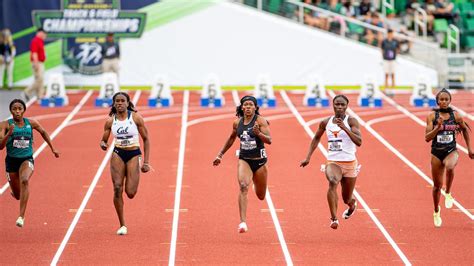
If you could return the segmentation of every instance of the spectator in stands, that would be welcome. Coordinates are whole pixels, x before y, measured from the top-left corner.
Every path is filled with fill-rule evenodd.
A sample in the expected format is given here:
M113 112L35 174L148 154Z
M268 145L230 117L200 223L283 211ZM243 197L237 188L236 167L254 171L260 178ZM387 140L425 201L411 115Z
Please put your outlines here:
M387 38L383 40L381 45L383 60L383 66L385 74L385 92L390 94L389 88L395 89L395 63L396 57L399 52L399 42L394 38L394 34L392 29L387 30ZM390 76L391 80L391 86L389 87L388 82Z
M359 5L359 16L366 16L368 12L373 12L374 10L372 6L371 0L362 0Z
M366 30L365 39L367 44L376 46L380 46L383 40L383 35L382 31L377 31L368 29ZM374 12L375 13L372 13L370 21L364 21L368 23L369 23L374 26L382 28L385 28L385 25L378 14Z
M342 6L340 12L342 15L353 18L356 17L356 10L354 6L352 4L351 0L343 0L342 2Z
M327 17L323 16L321 16L318 12L308 8L304 8L304 20L305 24L322 29L327 30L328 28L328 21ZM314 6L320 5L321 4L321 0L304 0L305 3Z
M335 33L340 34L341 29L345 26L345 23L343 19L339 16L330 16L328 19L328 30ZM329 3L327 9L332 12L337 14L341 14L342 6L340 2L339 4L339 0L329 0Z
M114 40L114 35L113 33L109 33L106 38L106 42L102 45L102 50L101 50L103 62L102 63L102 68L104 73L109 72L113 72L117 74L118 77L119 73L119 66L120 52L120 48L118 44Z
M435 19L439 19L443 18L448 20L449 23L453 23L456 17L456 14L453 9L454 9L454 4L446 1L447 0L437 0L434 4L436 8L434 12L433 13Z
M436 7L434 1L435 0L426 0L426 2L423 7L423 8L427 13L427 30L430 35L434 34L433 33L434 21L434 14L436 11Z
M404 8L405 9L401 11L403 23L409 27L412 28L414 22L414 16L416 9L417 8L421 6L421 4L416 0L409 0L406 4Z
M5 28L0 34L0 87L3 87L4 75L6 68L7 78L7 83L8 89L12 89L13 83L13 74L14 58L16 53L16 49L14 45L11 33L9 29Z
M44 64L46 57L44 46L44 41L48 35L43 28L38 28L35 36L32 40L30 46L30 59L32 66L33 71L34 79L33 83L24 90L23 97L28 101L32 96L32 92L35 92L36 96L40 99L44 96L44 87L43 83L44 79Z

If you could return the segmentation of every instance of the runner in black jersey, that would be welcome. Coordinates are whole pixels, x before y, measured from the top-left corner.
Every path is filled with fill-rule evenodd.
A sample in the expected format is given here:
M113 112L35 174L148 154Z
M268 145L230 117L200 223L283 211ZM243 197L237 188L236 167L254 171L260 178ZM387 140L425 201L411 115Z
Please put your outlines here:
M458 160L458 153L456 147L456 134L461 131L467 146L469 158L474 159L474 154L470 146L469 126L463 120L459 113L449 107L451 100L451 95L447 89L442 89L436 96L437 103L439 108L432 111L427 119L427 124L425 138L427 142L432 141L431 150L431 165L433 182L434 182L432 195L434 203L434 225L439 228L443 222L440 216L440 207L439 205L441 190L443 186L443 173L446 168L446 181L445 208L451 208L454 200L451 194L451 189L454 178L454 169Z
M267 157L263 143L271 144L271 139L269 125L266 119L259 115L259 109L256 98L252 96L245 96L240 101L241 105L236 108L236 114L238 118L234 121L232 132L221 151L219 153L213 163L214 166L219 165L225 152L232 146L237 136L240 138L240 147L238 167L238 180L240 187L239 199L240 223L238 228L238 232L243 233L248 230L246 223L247 197L249 186L253 180L256 195L261 200L265 199L267 184Z

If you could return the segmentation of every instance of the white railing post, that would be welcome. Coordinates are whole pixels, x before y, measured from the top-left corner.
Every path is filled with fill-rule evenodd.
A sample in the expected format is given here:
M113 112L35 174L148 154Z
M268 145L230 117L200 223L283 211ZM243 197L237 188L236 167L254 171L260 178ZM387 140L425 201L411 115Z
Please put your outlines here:
M415 30L416 36L419 36L419 29L421 26L422 31L422 35L424 39L427 39L427 14L425 10L419 7L417 7L415 11L415 22L414 20L415 26ZM421 18L420 16L421 13Z
M452 43L454 43L456 53L459 53L460 51L460 33L459 28L452 24L450 24L447 30L447 45L448 53L451 53ZM452 32L454 32L454 37L452 36Z
M304 9L302 5L298 5L299 21L302 24L304 24Z
M264 0L257 0L257 9L261 11L262 9L263 4L262 1Z
M386 15L387 11L386 13L386 8L390 8L390 9L394 10L394 0L382 0L382 8L383 16L386 17L387 13Z

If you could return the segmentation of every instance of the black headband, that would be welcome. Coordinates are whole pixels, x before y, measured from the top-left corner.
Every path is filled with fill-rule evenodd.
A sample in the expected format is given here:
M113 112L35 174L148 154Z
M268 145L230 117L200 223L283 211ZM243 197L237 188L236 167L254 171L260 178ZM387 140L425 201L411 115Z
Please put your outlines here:
M241 102L240 100L241 106L245 101L249 101L249 100L253 102L256 107L257 105L257 99L255 97L248 95L246 96L244 96L241 100Z

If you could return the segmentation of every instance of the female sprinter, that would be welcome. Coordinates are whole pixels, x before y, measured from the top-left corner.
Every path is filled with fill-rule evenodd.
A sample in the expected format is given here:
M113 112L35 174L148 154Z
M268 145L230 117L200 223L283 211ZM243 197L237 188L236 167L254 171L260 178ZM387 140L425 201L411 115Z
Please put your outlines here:
M108 141L111 131L115 137L114 148L110 163L110 167L114 189L114 204L120 223L120 227L117 232L118 235L126 235L128 232L124 218L123 211L123 200L122 196L124 186L127 197L131 199L136 195L139 183L140 169L141 155L139 139L139 135L141 136L144 144L144 161L141 167L141 170L144 174L150 170L149 159L149 145L148 133L141 115L136 112L128 94L121 92L117 92L113 97L113 104L104 128L104 132L100 146L104 151L108 149Z
M333 106L335 115L325 119L321 122L317 131L310 145L306 158L301 162L300 166L304 167L309 164L311 156L314 151L317 147L325 130L328 138L328 150L327 163L325 169L325 174L329 184L327 196L331 217L330 228L337 229L339 222L336 217L338 200L337 191L337 186L341 181L343 202L349 206L343 213L342 217L347 220L354 214L357 207L357 202L353 196L353 192L355 185L358 172L358 163L355 155L356 151L356 145L361 147L362 141L358 121L345 113L350 100L344 95L337 95L333 100Z
M238 166L238 180L240 188L240 193L238 198L240 217L240 223L238 227L238 232L243 233L247 232L248 228L246 223L247 197L249 186L253 180L254 185L254 189L259 200L265 200L267 185L267 155L264 147L264 143L271 144L271 139L268 121L260 116L256 98L252 96L245 96L240 101L240 106L237 107L236 112L237 119L233 123L233 127L232 132L221 150L213 162L213 166L217 166L221 163L224 153L231 147L237 136L240 138L240 148Z
M34 171L33 148L33 129L39 132L44 140L49 146L55 157L59 158L59 153L52 145L49 135L40 124L36 120L25 118L24 114L26 110L26 105L21 99L15 99L10 102L9 108L13 118L0 122L0 150L7 147L7 154L5 160L7 179L11 188L11 193L14 198L20 201L20 212L16 222L17 227L24 227L25 213L29 195L29 181Z
M448 90L442 89L436 96L436 100L439 107L428 115L425 138L426 142L432 141L431 150L431 166L433 182L434 182L432 194L434 206L434 211L433 215L435 227L439 227L443 224L440 215L440 205L439 207L441 189L443 186L443 174L446 168L446 183L445 208L451 208L454 200L451 194L451 189L454 177L454 169L457 163L459 155L456 149L456 132L462 132L464 138L468 149L468 154L471 159L474 159L474 154L470 146L469 127L463 120L463 118L449 106L452 98Z

